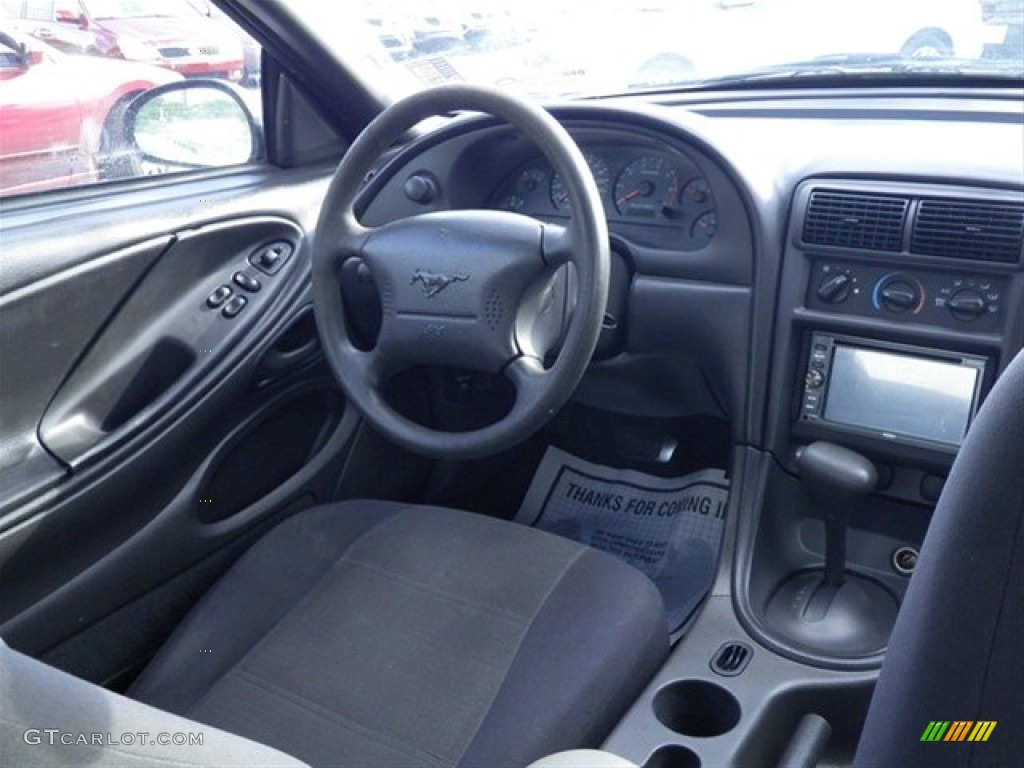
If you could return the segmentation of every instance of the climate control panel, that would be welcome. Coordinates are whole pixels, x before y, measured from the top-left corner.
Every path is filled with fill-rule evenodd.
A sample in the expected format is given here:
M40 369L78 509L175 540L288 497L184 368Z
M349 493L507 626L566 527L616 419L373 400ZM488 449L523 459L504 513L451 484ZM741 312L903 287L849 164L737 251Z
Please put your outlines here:
M998 331L1001 326L1008 284L1006 278L978 273L954 273L916 268L895 270L890 266L846 263L838 261L822 260L814 264L806 301L807 308L870 317L876 317L974 331Z

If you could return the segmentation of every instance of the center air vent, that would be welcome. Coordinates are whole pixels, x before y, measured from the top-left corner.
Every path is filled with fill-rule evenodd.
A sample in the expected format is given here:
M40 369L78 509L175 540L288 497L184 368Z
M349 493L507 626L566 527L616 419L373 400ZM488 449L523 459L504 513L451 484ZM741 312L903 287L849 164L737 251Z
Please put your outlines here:
M923 199L920 203L913 228L911 252L924 255L1015 263L1020 260L1024 238L1024 205L1008 203L946 199Z
M820 245L894 252L901 251L903 230L909 204L909 199L900 197L860 193L816 190L811 195L804 223L803 239L805 243Z

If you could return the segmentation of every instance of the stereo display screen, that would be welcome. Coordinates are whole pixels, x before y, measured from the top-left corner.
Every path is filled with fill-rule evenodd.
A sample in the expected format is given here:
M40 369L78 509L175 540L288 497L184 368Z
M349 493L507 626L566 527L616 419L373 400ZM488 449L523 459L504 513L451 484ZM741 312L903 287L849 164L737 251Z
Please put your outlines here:
M834 348L828 389L824 405L824 417L827 421L877 431L888 436L901 436L959 446L964 436L975 407L982 369L979 365L925 357L836 343Z

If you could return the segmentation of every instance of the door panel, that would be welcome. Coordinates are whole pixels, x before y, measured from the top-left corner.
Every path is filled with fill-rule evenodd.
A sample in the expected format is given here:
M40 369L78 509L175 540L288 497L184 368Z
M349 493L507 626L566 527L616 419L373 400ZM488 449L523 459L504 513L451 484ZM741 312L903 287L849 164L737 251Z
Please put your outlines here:
M173 243L133 291L131 296L96 340L44 414L39 436L48 450L72 468L82 465L169 411L196 392L210 372L245 340L246 333L289 284L289 278L301 268L301 260L291 257L303 248L301 229L285 219L258 217L234 219L175 234ZM262 263L275 259L269 268Z
M64 473L64 466L47 452L38 438L39 418L82 351L111 315L120 297L126 296L145 271L171 244L170 236L161 236L124 250L114 258L101 257L89 263L68 268L61 276L50 276L0 295L0 467L0 512L10 511L29 496L56 482ZM3 254L6 266L12 248L6 244Z
M13 646L100 682L110 680L141 663L194 599L256 533L296 510L332 499L358 423L326 370L312 320L309 295L309 239L332 166L302 171L244 170L86 190L14 202L0 220L5 268L0 287L0 636ZM247 302L233 318L207 303L208 297L223 284ZM266 265L257 257L266 244L289 242L294 252L283 264ZM109 629L141 623L122 644L112 640ZM259 291L248 290L233 279L238 272L260 281Z

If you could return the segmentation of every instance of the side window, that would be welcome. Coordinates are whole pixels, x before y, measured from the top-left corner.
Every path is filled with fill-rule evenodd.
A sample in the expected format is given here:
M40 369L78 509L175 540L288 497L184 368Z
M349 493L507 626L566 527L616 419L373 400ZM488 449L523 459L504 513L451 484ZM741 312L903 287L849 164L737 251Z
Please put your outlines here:
M131 150L125 136L125 118L130 102L151 88L195 77L214 78L234 87L258 120L261 52L257 43L211 3L201 0L0 0L0 50L3 54L3 72L0 76L0 197L182 170L146 161ZM163 133L172 141L174 126L169 122ZM210 109L199 100L195 108Z

